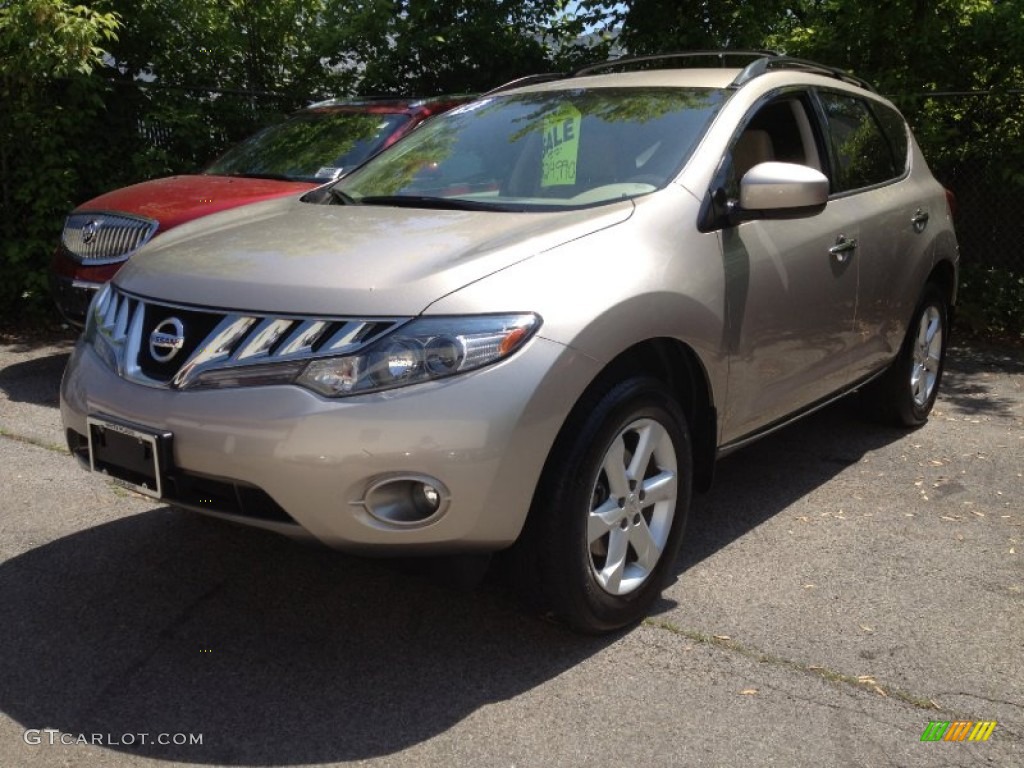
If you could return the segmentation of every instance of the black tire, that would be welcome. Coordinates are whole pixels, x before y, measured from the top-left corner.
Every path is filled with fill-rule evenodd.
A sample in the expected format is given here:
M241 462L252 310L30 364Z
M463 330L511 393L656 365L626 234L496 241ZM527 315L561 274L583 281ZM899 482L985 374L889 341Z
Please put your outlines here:
M901 427L918 427L926 422L936 400L943 371L949 334L947 302L941 290L930 282L925 287L922 297L915 311L898 355L887 371L861 391L861 405L868 416L883 423Z
M686 418L666 387L655 378L636 377L596 391L585 397L574 410L556 442L534 496L528 527L517 547L520 587L529 590L528 596L576 630L594 634L612 631L641 620L659 595L679 551L688 511L692 484L692 451ZM628 466L642 440L647 461L637 459L634 467ZM621 476L615 469L618 450L623 458Z

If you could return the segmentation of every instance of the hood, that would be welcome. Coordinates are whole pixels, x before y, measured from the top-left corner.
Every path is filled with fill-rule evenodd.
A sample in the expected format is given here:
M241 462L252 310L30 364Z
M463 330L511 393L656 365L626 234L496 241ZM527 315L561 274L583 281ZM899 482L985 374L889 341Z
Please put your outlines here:
M162 232L196 218L246 204L309 190L317 185L312 183L252 178L209 175L183 175L152 180L111 191L78 206L75 212L96 211L121 212L144 216L159 222L158 232Z
M628 219L634 210L631 201L566 212L494 212L435 210L352 205L338 206L304 203L295 197L265 202L197 220L151 242L133 257L114 280L122 288L142 296L175 303L260 312L353 316L406 316L418 314L436 300L472 282L549 249ZM527 306L481 308L487 311L526 311Z

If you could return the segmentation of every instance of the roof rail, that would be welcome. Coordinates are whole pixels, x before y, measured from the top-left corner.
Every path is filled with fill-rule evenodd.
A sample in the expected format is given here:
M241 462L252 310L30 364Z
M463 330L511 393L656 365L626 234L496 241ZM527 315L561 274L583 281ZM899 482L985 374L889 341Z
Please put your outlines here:
M727 67L726 58L732 58L739 57L760 59L779 56L777 52L765 50L735 50L722 49L718 50L709 50L687 51L627 57L623 57L590 65L574 72L572 76L581 76L620 66L625 66L672 59L694 58L717 59L719 67Z
M494 94L522 86L562 79L568 76L566 73L539 73L520 77L493 88L481 94L481 98Z
M808 60L789 56L768 50L738 50L720 49L676 52L618 58L590 65L571 73L546 73L530 75L515 79L481 94L487 96L522 86L589 75L617 67L639 65L676 59L717 59L717 66L723 68L729 66L727 60L736 58L751 59L733 81L732 86L739 87L754 79L771 71L789 69L831 77L876 93L875 88L864 80L843 70Z
M674 59L717 59L719 68L728 66L727 60L739 58L753 58L733 82L733 86L740 86L751 80L772 70L789 69L829 76L874 92L874 87L864 80L846 71L808 60L789 56L768 50L736 50L722 49L676 52L630 57L624 57L588 66L573 73L573 77L586 75L621 66L627 66Z
M876 92L875 88L865 80L843 70L803 59L776 54L758 59L746 66L733 82L733 86L740 86L753 79L770 71L780 69L790 69L832 77L872 92Z

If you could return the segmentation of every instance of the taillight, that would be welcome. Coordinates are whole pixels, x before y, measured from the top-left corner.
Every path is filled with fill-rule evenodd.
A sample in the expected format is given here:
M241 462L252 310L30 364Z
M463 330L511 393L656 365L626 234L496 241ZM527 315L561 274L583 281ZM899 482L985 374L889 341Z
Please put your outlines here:
M955 217L957 212L957 202L956 197L952 190L945 188L945 192L948 210L951 218Z

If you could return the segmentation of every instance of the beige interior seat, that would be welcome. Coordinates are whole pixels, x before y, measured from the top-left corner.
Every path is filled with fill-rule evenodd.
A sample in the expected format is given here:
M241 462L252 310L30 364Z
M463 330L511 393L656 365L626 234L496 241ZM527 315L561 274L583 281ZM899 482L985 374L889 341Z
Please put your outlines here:
M772 161L775 157L773 143L767 131L756 129L748 129L741 134L733 150L733 160L736 178L739 179L754 166L760 163Z

